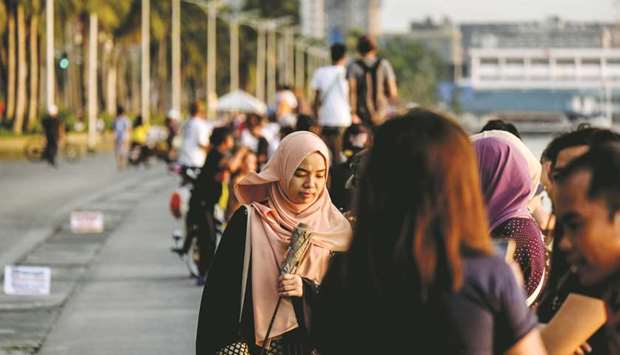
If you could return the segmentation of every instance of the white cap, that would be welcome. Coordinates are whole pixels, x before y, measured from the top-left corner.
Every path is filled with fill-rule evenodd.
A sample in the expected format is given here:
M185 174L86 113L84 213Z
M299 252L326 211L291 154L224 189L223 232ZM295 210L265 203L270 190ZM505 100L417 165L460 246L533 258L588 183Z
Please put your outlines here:
M179 120L180 118L180 112L175 109L170 109L167 114L167 117L175 120Z
M276 106L279 106L280 102L282 101L286 102L287 106L292 109L298 108L297 107L298 103L296 97L292 91L288 90L284 90L279 92L276 94Z
M51 105L48 110L49 115L54 116L56 116L58 113L58 107L55 105Z

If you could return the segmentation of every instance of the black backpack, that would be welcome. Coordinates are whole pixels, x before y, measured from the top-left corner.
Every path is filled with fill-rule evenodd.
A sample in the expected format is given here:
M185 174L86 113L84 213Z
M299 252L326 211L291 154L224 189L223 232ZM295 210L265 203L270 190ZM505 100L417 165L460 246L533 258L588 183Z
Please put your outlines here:
M377 109L378 105L378 91L377 72L384 58L378 57L374 63L369 67L364 60L359 59L354 62L363 70L363 80L356 80L356 111L359 117L366 123L378 124L382 122L375 122L380 121L379 114Z

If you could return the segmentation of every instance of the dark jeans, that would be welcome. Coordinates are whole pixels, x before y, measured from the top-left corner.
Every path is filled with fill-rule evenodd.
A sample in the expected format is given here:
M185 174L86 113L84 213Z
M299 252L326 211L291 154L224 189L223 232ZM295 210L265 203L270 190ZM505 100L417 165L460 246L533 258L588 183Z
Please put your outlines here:
M341 162L342 142L344 132L346 129L346 127L334 126L322 126L321 131L322 137L330 151L331 155L331 164L335 165Z
M52 165L56 165L56 158L58 150L58 144L57 140L49 139L48 139L44 150L43 157L46 160Z
M200 206L192 206L190 203L190 210L186 218L187 235L184 241L183 250L184 253L189 252L193 239L197 238L199 253L198 269L201 276L205 276L214 257L216 246L216 227L214 215L214 207L207 208Z

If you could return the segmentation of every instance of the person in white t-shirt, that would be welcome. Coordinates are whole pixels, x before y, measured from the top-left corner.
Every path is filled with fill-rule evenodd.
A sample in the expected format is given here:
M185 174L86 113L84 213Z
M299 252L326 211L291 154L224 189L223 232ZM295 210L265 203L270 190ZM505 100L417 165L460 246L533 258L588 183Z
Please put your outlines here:
M311 87L315 91L313 109L319 123L323 137L332 154L332 161L335 165L340 162L340 154L342 143L342 136L345 129L351 125L351 110L349 102L349 88L346 76L346 46L340 43L335 43L330 48L332 65L319 68L315 72L311 82Z
M204 111L204 105L200 102L193 102L190 107L191 118L184 124L182 131L182 143L181 148L177 162L184 168L202 168L206 159L206 155L209 145L209 138L214 125L206 121Z

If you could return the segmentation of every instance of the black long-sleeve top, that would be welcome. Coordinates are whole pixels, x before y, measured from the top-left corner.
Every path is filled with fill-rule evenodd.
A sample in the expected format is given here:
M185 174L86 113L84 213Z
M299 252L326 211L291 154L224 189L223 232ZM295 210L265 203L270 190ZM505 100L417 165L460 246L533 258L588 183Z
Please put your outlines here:
M196 355L209 355L214 354L223 347L239 340L246 340L252 353L259 353L260 349L255 345L252 299L252 291L251 264L248 272L243 312L240 324L239 318L241 295L241 282L246 238L247 216L248 212L246 207L242 206L233 214L224 233L208 275L206 284L203 293L199 316L196 343ZM304 296L291 298L300 327L284 335L282 343L287 347L283 354L309 354L312 348L309 333L311 310L318 293L318 287L309 280L302 278L304 285Z

